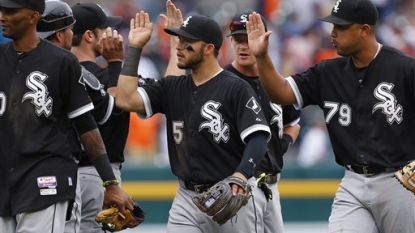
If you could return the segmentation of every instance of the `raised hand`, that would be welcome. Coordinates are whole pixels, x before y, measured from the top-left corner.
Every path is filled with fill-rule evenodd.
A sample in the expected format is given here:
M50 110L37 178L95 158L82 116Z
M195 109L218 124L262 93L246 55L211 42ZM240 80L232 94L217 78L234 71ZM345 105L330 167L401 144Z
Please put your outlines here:
M267 55L267 53L269 42L269 36L270 36L272 32L270 31L265 32L265 27L262 21L260 14L253 12L253 13L249 15L249 20L246 24L247 33L248 37L248 41L249 47L252 53L257 57L262 57Z
M118 61L122 61L125 52L124 50L123 39L122 35L118 34L117 30L112 31L110 27L109 26L103 34L98 43L98 46L101 54L107 62Z
M183 18L180 9L176 8L175 4L173 4L171 0L167 0L166 3L166 15L164 14L160 14L160 17L164 20L165 26L165 28L170 29L175 29L180 28L183 22Z
M140 13L136 13L135 18L131 19L130 24L130 31L128 37L129 46L136 47L144 47L146 43L150 40L153 29L153 25L151 21L150 23L150 18L148 13L143 11L138 12Z

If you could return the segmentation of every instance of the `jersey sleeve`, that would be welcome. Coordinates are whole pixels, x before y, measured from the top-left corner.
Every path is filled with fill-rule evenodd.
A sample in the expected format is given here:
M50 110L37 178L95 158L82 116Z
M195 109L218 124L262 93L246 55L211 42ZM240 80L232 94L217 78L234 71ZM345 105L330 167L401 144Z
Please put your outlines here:
M242 82L243 84L239 89L236 96L234 96L235 105L234 105L236 109L237 123L241 138L243 142L251 133L259 131L264 131L268 133L268 141L271 136L269 127L264 114L263 110L260 105L256 94L252 88L248 83Z
M89 97L85 87L85 83L82 77L81 67L76 59L72 59L67 67L67 69L62 71L61 75L62 79L61 85L63 104L67 112L68 118L72 119L92 110L94 107Z
M286 78L294 93L296 98L296 104L292 105L297 109L301 109L309 105L318 104L319 102L318 97L320 96L319 91L320 93L320 86L317 74L317 66L314 66L302 73L297 74Z
M157 113L165 113L165 109L163 99L166 95L165 88L163 88L167 85L166 81L166 77L158 81L150 78L144 78L140 77L139 81L139 85L140 85L137 89L138 94L142 97L144 104L146 113L144 115L139 113L140 118L148 118L152 116Z
M301 112L298 110L292 105L288 105L286 106L282 106L283 110L283 125L286 126L293 126L299 123L300 119Z

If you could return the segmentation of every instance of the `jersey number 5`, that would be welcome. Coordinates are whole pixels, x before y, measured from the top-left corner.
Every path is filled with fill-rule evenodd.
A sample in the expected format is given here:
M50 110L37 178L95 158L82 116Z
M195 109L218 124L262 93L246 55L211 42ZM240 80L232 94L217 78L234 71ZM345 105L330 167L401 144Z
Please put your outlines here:
M183 138L183 130L182 130L184 126L184 122L178 121L180 122L174 121L173 122L173 133L174 139L176 144L180 144Z
M339 114L338 121L342 126L346 126L350 125L351 121L352 110L350 106L349 105L344 103L342 104L334 102L325 101L324 103L324 107L329 109L328 110L327 114L325 117L325 121L327 125L336 114L337 113Z

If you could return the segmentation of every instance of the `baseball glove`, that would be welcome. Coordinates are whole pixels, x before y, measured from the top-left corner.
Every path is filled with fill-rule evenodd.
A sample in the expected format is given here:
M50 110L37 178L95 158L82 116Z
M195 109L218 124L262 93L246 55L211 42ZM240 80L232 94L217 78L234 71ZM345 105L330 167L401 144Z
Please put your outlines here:
M415 194L415 160L413 161L402 168L395 173L395 176L404 187Z
M251 195L251 188L248 182L238 177L230 176L217 183L206 191L192 197L193 203L203 212L210 216L214 216L211 218L220 225L222 225L230 219L235 216L242 206L246 205ZM244 194L238 193L233 197L231 184L236 184L244 189Z
M127 215L122 214L117 207L112 207L103 210L98 213L95 218L95 221L102 224L102 229L107 231L114 232L123 230L127 228L132 228L136 227L142 223L145 219L145 213L139 205L135 203L133 211L127 210L126 209Z

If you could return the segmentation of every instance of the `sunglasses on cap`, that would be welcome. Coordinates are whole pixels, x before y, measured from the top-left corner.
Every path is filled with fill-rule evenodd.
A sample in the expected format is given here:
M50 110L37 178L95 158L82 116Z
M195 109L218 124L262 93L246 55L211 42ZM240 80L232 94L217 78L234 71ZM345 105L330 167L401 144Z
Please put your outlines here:
M230 25L230 29L231 33L233 31L242 30L246 30L246 24L243 22L237 21L233 21Z

